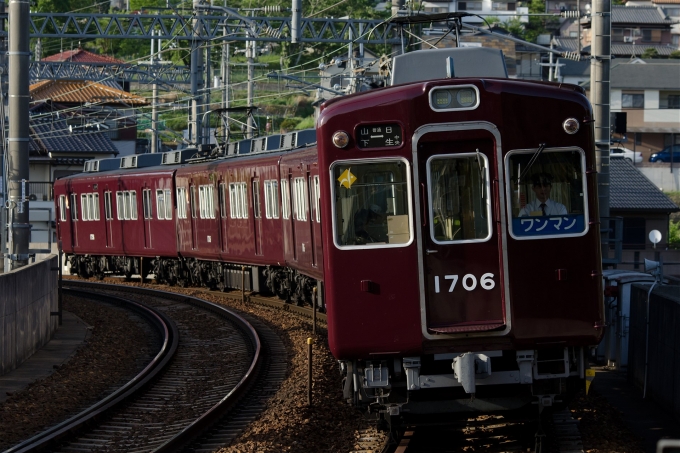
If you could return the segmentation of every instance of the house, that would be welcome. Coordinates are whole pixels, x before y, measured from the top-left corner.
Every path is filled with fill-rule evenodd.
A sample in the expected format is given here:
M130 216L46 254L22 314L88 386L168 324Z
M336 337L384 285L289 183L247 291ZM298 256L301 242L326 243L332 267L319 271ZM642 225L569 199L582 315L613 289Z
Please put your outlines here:
M673 20L673 24L671 30L671 43L675 48L680 48L680 0L670 0L636 1L635 0L626 2L626 6L653 6L660 7L669 19Z
M653 230L658 230L662 235L661 242L656 245L656 250L666 250L669 228L670 214L680 211L679 207L674 203L632 164L628 160L621 158L611 158L610 163L610 217L623 217L623 249L622 264L616 267L622 269L638 269L634 263L640 263L644 258L653 259L655 248L649 240L649 233ZM680 261L674 257L673 262Z
M29 89L32 103L38 103L44 101L49 101L62 106L69 111L79 113L67 119L68 125L74 128L88 128L95 127L106 130L121 156L135 154L137 134L136 109L148 105L147 99L100 82L77 80L44 80L31 85Z
M610 93L611 112L627 112L627 134L614 134L613 138L621 140L625 147L642 153L644 162L647 162L651 154L659 151L672 143L680 144L680 60L670 59L658 59L644 60L637 59L630 61L614 61L611 68ZM587 68L587 80L581 84L588 90L590 85L590 72Z
M671 144L673 140L680 144L680 60L639 60L628 63L618 63L611 69L611 112L627 112L627 132L624 143L628 143L627 147L642 152L644 161L647 161L650 155ZM620 136L614 138L625 138Z
M661 7L652 5L646 6L628 6L612 5L611 28L611 55L618 58L640 57L646 49L653 49L662 57L668 57L673 51L678 50L678 45L673 45L673 41L671 29L674 21L668 17ZM592 40L592 29L591 16L581 18L583 52L589 53Z

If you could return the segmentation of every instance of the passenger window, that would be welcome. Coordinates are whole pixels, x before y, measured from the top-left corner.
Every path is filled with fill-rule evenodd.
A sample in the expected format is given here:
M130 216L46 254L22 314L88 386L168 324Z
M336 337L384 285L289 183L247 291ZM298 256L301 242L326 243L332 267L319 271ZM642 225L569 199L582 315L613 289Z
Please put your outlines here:
M78 220L77 198L77 194L71 194L71 220L74 221Z
M585 153L579 149L544 150L540 148L535 150L510 152L506 158L507 190L508 204L511 215L510 233L515 239L527 239L541 237L560 237L579 236L586 233L588 226L585 175Z
M411 242L410 189L408 182L409 167L405 160L382 160L381 161L339 162L332 165L334 216L335 244L340 247L350 246L371 247L403 246Z
M436 243L487 241L491 236L491 206L489 194L488 160L483 154L475 152L450 155L433 156L428 160L427 167L429 185L428 190L431 238Z
M66 198L64 195L60 195L59 198L59 209L60 221L63 221L62 222L66 221Z

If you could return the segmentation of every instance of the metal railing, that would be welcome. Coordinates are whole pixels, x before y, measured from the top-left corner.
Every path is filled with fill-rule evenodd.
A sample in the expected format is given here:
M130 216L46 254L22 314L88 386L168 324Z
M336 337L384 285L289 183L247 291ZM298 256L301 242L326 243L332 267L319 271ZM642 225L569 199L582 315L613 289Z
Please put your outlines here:
M623 239L623 217L601 217L602 261L603 265L613 265L621 263L622 259Z
M29 201L53 201L53 183L48 181L49 182L37 182L29 181Z

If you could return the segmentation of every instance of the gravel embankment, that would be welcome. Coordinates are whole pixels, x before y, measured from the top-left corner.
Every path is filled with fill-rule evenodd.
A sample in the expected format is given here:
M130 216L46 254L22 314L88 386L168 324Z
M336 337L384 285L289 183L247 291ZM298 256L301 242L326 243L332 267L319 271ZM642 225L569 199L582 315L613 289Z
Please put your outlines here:
M321 333L314 338L313 407L307 406L307 338L311 338L311 321L291 314L190 289L173 289L231 307L259 317L277 331L290 351L288 362L289 373L280 390L271 400L258 421L254 423L229 447L221 449L219 453L300 452L348 452L357 446L357 438L376 432L359 412L347 405L342 398L341 381L337 363L328 350L325 337ZM139 327L127 321L127 316L118 310L68 299L63 306L94 327L90 339L77 354L50 377L12 396L0 408L0 450L8 447L45 427L57 422L98 398L126 375L131 376L135 368L133 354L145 346L148 341ZM602 398L592 391L589 396L579 395L570 406L575 418L579 419L586 453L640 453L644 451L622 422L616 411ZM130 342L123 348L111 348L120 342L121 335Z

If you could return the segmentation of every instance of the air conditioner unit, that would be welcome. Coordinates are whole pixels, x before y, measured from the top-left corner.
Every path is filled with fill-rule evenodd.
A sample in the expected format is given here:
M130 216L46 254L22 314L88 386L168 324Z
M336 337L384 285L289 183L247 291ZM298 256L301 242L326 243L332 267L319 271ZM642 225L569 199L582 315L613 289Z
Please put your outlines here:
M630 36L624 36L623 39L624 42L627 43L633 43L635 40L635 38Z

